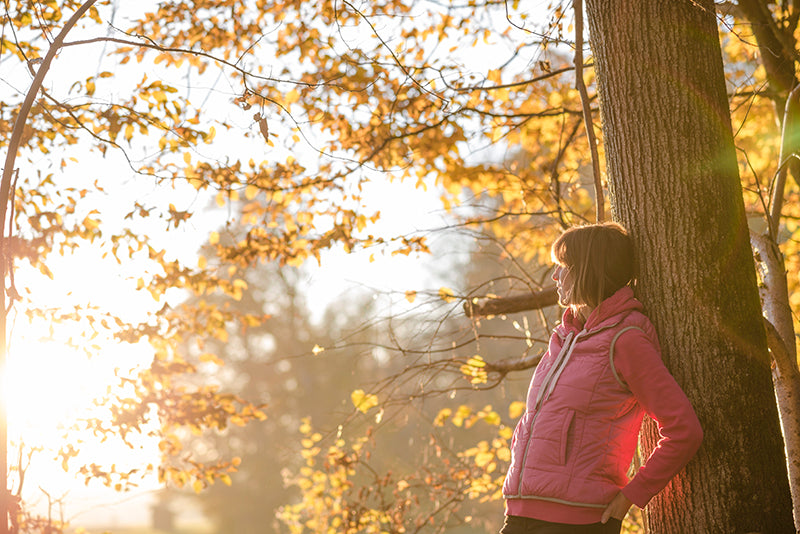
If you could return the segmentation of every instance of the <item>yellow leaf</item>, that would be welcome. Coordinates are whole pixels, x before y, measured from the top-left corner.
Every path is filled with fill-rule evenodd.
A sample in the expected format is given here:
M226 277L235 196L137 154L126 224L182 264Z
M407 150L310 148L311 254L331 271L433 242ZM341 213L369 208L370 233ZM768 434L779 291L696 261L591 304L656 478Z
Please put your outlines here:
M187 151L185 151L183 157L184 161L187 165L191 163L191 153Z
M416 297L417 293L416 291L410 290L405 292L405 298L411 303L413 303Z
M215 245L219 243L220 237L219 233L215 231L210 233L209 238L209 244L211 245Z
M230 486L232 485L232 481L230 476L226 474L221 474L220 479L225 485Z
M490 462L494 460L494 455L489 452L479 452L475 457L475 462L478 467L483 467L490 463Z
M285 100L286 104L290 105L300 100L300 96L297 90L293 89L292 90L288 92L285 96Z
M356 408L363 413L365 413L374 407L378 405L378 399L376 395L366 393L360 389L356 389L351 394L351 400Z
M468 365L472 367L476 367L478 368L485 367L486 363L480 355L476 355L468 359L467 364Z
M510 404L509 409L509 417L512 419L517 419L525 412L526 406L525 402L519 401L515 401Z
M445 422L452 414L452 409L448 408L442 408L434 420L434 426L444 426Z
M199 361L206 363L213 363L217 365L224 365L224 361L219 358L215 355L211 353L204 353L199 356Z
M216 133L215 127L211 126L208 133L205 138L205 142L207 143L211 143L215 137Z
M204 488L204 483L200 480L195 480L192 486L195 492L199 494Z
M454 292L449 288L445 287L441 287L438 293L440 298L446 302L451 302L455 300Z
M511 453L510 454L510 449L507 447L503 447L498 449L496 454L498 459L505 462L510 461Z
M259 190L260 189L256 186L251 184L246 187L245 192L245 198L248 200L252 200L258 194Z
M299 430L302 434L306 435L311 433L312 428L308 419L309 418L304 418L300 427L299 426Z
M468 406L464 405L460 405L453 417L452 421L455 426L460 427L464 424L465 419L471 414L471 410Z
M199 256L198 259L198 268L202 270L206 268L207 266L207 259L203 256Z

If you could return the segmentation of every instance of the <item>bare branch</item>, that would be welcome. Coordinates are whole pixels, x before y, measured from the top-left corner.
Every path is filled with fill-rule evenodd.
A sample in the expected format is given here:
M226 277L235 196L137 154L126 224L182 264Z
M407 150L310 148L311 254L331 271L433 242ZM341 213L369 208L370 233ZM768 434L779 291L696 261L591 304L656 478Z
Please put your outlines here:
M574 59L576 88L579 92L582 104L584 121L590 149L596 198L596 222L602 222L605 218L605 204L600 172L599 157L588 93L583 77L583 5L582 0L573 0L576 37Z
M553 70L539 76L526 80L505 84L489 86L482 86L478 87L472 86L469 87L453 88L454 91L459 92L487 91L514 88L532 84L570 71L575 70L575 66L568 66L559 69ZM595 65L592 62L582 65L583 68L591 68Z
M482 302L466 301L463 306L465 314L469 317L491 316L496 315L513 313L535 309L539 309L557 304L558 300L557 292L555 285L540 291L509 297L488 299Z

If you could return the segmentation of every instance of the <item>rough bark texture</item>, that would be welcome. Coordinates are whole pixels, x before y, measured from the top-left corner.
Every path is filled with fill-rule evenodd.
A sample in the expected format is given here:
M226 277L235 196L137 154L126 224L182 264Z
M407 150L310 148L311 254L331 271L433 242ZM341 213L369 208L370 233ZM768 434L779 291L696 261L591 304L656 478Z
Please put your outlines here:
M705 441L695 460L647 507L650 533L724 532L729 533L772 533L794 532L782 440L773 390L766 342L730 124L713 2L708 0L601 0L587 0L587 11L599 87L612 215L630 229L640 259L638 293L659 333L666 363L693 403L705 430ZM650 423L641 436L646 453L652 449L658 432Z

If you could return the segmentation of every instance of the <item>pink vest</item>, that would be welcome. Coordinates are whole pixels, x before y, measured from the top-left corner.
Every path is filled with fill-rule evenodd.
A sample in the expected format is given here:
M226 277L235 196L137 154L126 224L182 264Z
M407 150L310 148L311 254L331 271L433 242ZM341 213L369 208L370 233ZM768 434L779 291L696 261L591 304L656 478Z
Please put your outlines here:
M613 364L614 355L613 346L619 335L630 328L640 329L657 347L657 338L652 324L641 312L641 305L633 296L633 292L627 286L605 301L591 315L582 330L569 309L550 339L548 351L535 370L528 392L526 411L518 423L512 439L511 462L503 487L505 499L535 499L574 506L603 509L628 481L627 473L634 453L644 412L617 374Z

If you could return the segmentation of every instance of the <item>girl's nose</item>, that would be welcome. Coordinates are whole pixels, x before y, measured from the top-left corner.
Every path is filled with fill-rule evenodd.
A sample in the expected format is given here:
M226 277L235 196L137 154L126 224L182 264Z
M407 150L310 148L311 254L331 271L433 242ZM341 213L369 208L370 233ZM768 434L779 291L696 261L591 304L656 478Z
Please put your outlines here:
M558 279L559 272L560 268L561 267L557 265L554 269L552 274L551 276L552 280L557 281Z

